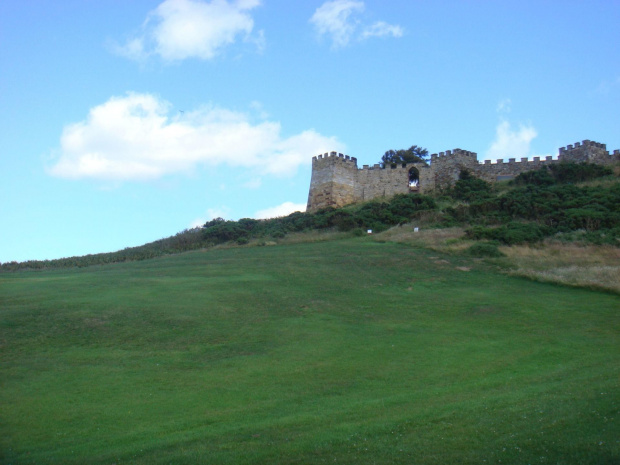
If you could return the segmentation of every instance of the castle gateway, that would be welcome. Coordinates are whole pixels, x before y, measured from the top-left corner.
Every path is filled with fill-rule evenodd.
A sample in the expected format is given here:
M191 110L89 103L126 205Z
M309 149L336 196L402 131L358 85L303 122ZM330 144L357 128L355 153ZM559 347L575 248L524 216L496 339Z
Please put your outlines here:
M586 140L559 149L557 161L550 156L543 159L536 157L530 162L527 158L515 159L478 162L476 153L458 149L431 155L430 164L418 163L405 164L394 167L382 167L378 163L373 166L365 165L359 169L356 158L333 152L312 157L312 174L307 206L307 211L312 212L327 207L339 207L353 203L411 192L429 193L435 190L448 188L458 180L461 171L465 169L477 177L489 182L495 182L514 178L518 174L545 166L565 162L581 163L586 162L604 165L620 162L620 150L615 150L611 155L607 150L605 144Z

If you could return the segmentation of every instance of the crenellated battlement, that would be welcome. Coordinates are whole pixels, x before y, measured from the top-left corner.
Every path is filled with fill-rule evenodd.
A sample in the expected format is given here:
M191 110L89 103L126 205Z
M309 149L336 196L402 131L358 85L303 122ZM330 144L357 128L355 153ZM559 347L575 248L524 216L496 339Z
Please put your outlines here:
M307 209L313 211L330 206L338 207L346 204L410 192L409 176L410 170L415 169L420 181L414 189L422 193L447 188L454 184L463 170L469 170L473 175L490 182L495 182L515 178L518 174L561 162L592 163L605 165L620 162L620 150L614 150L611 155L604 144L588 140L584 140L561 148L557 157L547 156L543 159L534 156L532 160L526 157L503 159L478 161L476 153L458 148L432 154L430 158L430 164L420 163L412 163L387 167L380 164L357 166L357 159L334 151L316 156L312 158L312 176Z
M558 158L554 159L553 156L547 156L541 161L541 157L535 157L531 160L527 157L523 157L518 160L518 162L516 158L509 158L508 161L504 161L504 159L489 160L485 160L479 163L482 165L510 165L515 164L519 165L524 164L531 164L534 168L542 163L546 163L556 161L558 161Z
M431 164L433 160L437 161L441 161L443 159L458 157L468 157L477 160L477 153L465 150L459 149L461 148L457 148L452 150L448 150L444 152L440 152L439 154L431 154Z
M312 158L313 163L317 162L321 160L332 158L335 159L341 159L344 161L349 161L357 164L357 159L348 155L344 155L335 151L330 152L325 152L327 153L317 155Z
M617 153L610 154L607 150L606 145L598 142L587 140L583 140L582 143L578 142L559 149L559 159L563 161L578 162L587 162L601 164L608 164L613 162L618 159Z
M583 142L576 142L572 145L568 145L565 147L560 147L559 150L560 154L571 151L578 148L582 147L584 148L589 147L602 149L606 151L606 144L599 143L594 141L586 140L581 141Z

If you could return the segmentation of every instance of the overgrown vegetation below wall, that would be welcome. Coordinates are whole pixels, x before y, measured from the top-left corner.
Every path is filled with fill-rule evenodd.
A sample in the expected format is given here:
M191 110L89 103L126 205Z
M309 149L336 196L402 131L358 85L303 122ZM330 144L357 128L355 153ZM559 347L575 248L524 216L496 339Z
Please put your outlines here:
M263 220L245 218L238 221L229 221L219 218L209 221L201 228L182 231L174 236L144 245L115 252L43 261L14 262L2 264L0 270L41 269L56 267L80 267L110 263L141 260L229 243L241 245L250 244L263 245L293 233L334 230L362 236L369 230L380 232L396 225L423 220L426 227L439 227L464 226L469 239L486 241L480 253L493 254L492 247L497 244L511 245L537 242L552 236L565 241L578 241L591 244L620 245L620 182L609 168L590 164L561 163L520 175L508 184L492 185L464 171L454 187L434 197L416 194L398 195L387 200L347 206L339 209L324 209L314 213L297 212L285 217Z
M491 185L472 177L465 171L450 193L453 199L467 202L446 209L445 224L477 224L466 232L471 239L495 240L507 245L536 242L553 235L564 236L564 240L580 240L586 243L619 245L620 233L620 183L614 182L610 168L585 164L579 165L566 163L547 167L520 175L510 184L514 187L502 193L496 193ZM610 182L593 185L579 186L577 183L609 177Z

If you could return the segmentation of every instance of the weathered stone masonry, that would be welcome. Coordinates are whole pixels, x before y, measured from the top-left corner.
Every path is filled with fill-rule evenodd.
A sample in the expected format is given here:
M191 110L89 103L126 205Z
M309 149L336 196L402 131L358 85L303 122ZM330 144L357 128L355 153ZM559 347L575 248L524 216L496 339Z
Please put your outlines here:
M454 184L462 170L466 169L476 176L490 182L495 182L512 178L521 173L533 170L543 166L563 162L586 162L607 165L620 161L620 151L615 149L612 155L606 149L605 144L585 140L559 149L559 155L556 161L550 156L542 160L536 156L531 162L526 158L514 159L478 162L476 153L458 149L431 155L430 164L413 163L395 167L383 167L379 165L358 167L356 158L333 152L312 157L312 174L307 207L307 211L314 211L327 207L339 207L353 203L410 192L409 179L409 171L415 167L419 175L418 186L414 189L422 193L428 193L436 189L444 189Z

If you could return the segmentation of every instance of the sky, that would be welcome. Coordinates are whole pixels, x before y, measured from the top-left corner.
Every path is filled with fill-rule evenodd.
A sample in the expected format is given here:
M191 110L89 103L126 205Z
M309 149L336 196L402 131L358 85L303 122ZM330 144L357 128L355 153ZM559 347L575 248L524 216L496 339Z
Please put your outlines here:
M0 11L0 262L48 259L113 251L167 237L217 217L228 219L272 217L306 209L312 156L334 150L356 157L359 165L377 163L384 151L419 145L434 153L458 148L478 152L478 160L554 155L563 146L586 139L604 143L612 150L620 148L620 1L550 1L281 0L46 0L3 0Z

